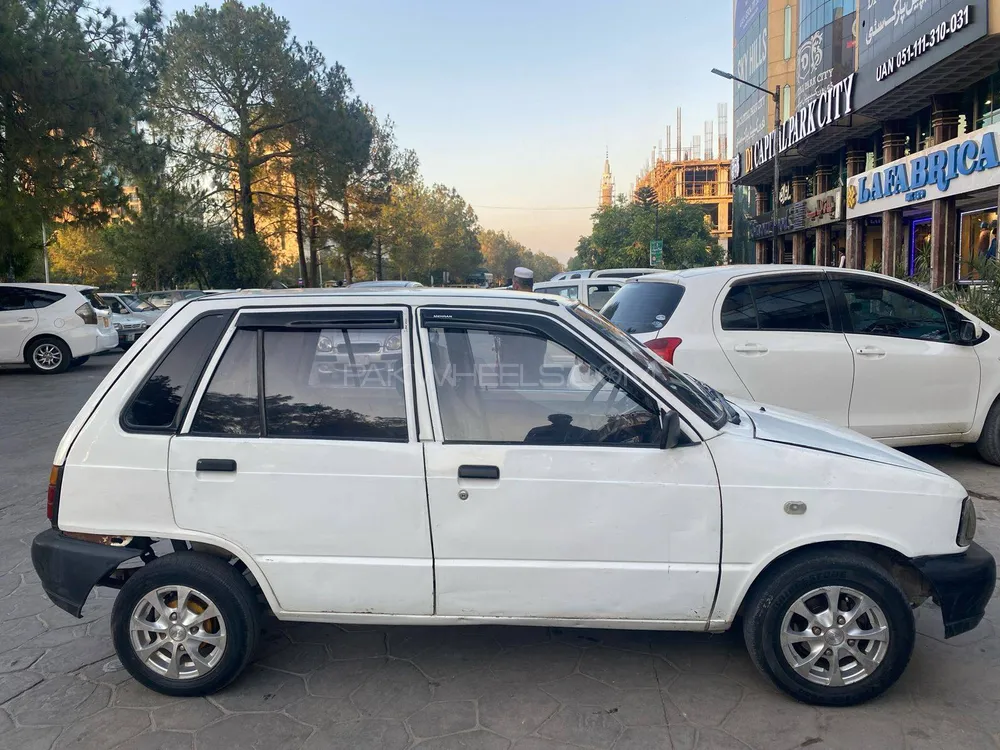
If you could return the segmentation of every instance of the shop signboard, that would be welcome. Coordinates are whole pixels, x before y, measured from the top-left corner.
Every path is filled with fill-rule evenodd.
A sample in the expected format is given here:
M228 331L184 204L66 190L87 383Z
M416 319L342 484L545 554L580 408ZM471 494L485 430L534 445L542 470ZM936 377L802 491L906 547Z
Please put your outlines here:
M767 7L765 0L737 0L734 6L734 48L733 71L735 76L759 86L767 88L767 48L768 44ZM734 150L741 150L767 132L769 119L772 110L770 98L766 94L734 81L733 97L734 131Z
M856 13L851 13L833 21L802 40L797 50L795 108L800 109L805 107L822 92L854 72L855 56L855 28Z
M861 108L988 33L987 16L989 0L859 0L857 18L858 69L859 73L857 107Z
M790 205L778 208L777 214L778 218L777 234L781 235L799 231L805 228L805 200ZM748 218L751 239L760 240L772 237L774 233L770 211L755 217Z
M848 178L847 195L847 215L849 219L1000 185L1000 122L892 162L870 171Z
M842 190L840 187L813 196L803 201L803 224L805 228L812 228L840 221L842 217Z

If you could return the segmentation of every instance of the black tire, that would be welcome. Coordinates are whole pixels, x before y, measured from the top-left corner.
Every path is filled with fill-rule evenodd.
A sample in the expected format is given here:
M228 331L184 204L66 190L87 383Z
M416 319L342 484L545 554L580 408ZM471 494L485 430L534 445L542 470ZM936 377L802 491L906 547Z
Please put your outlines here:
M68 346L58 338L49 336L41 338L31 343L25 352L25 362L38 374L56 374L64 372L71 366L72 354ZM46 362L54 363L48 366Z
M133 344L135 342L123 342L119 344L119 348L123 351L127 351Z
M992 405L987 415L981 435L976 444L977 449L983 460L995 465L1000 465L1000 397Z
M86 356L75 358L71 361L70 367L73 368L80 366L87 362L90 358L90 355Z
M136 680L150 689L170 696L204 696L218 691L233 681L248 665L256 646L260 629L260 608L250 584L234 567L220 558L197 552L184 551L166 555L153 561L131 576L122 588L114 604L111 620L112 638L120 661ZM146 664L136 652L131 640L130 623L133 612L145 595L158 589L184 585L200 592L213 602L224 623L226 643L220 658L206 674L183 679L167 677Z
M906 668L914 647L915 627L912 610L903 591L882 566L858 554L838 551L825 552L793 558L755 585L745 605L743 629L746 645L753 662L774 684L794 698L808 704L827 706L847 706L862 703L880 695L894 684ZM882 660L870 674L851 684L836 686L816 684L794 670L786 657L781 644L781 633L784 617L796 600L823 586L842 586L852 588L872 600L885 616L889 637ZM876 645L868 641L846 641L850 644L866 643L868 649ZM845 655L844 659L849 665L851 657ZM818 664L824 664L824 655Z

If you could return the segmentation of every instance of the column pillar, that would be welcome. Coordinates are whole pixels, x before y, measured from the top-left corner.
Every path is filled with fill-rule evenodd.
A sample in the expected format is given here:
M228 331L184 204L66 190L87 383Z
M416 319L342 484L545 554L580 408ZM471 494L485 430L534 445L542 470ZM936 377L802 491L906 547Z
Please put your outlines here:
M863 219L847 220L846 233L846 246L845 251L848 268L862 268L864 260L864 234ZM846 158L847 177L851 177L862 173L865 167L866 153L864 143L850 142L847 149ZM835 258L835 265L839 265L839 258Z
M769 199L768 188L759 185L756 189L756 215L759 217L767 212ZM767 249L770 242L769 238L759 239L755 242L755 262L759 264L767 263Z
M954 283L956 271L957 231L958 218L954 198L941 198L932 201L931 256L930 260L931 274L931 288L936 289ZM939 144L957 137L959 120L957 102L955 96L939 96L932 99L931 129L934 143Z
M796 232L792 236L792 264L804 264L806 256L806 234L804 229ZM792 204L805 200L807 193L808 185L806 175L798 175L792 178Z
M832 265L831 238L831 225L824 225L816 229L815 265L820 266L827 266ZM829 165L818 164L815 171L815 181L817 194L826 192L831 189L830 185L832 174L832 169Z
M894 277L901 266L905 235L903 229L902 209L895 209L882 212L882 240L881 273ZM882 151L883 165L901 158L904 154L905 142L905 134L899 125L887 122L883 135Z

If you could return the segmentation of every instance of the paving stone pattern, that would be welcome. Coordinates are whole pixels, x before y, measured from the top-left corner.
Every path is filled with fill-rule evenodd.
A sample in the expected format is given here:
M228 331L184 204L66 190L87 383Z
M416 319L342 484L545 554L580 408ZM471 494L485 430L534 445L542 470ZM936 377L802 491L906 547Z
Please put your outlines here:
M64 376L38 377L19 369L0 368L0 750L47 750L54 748L141 750L227 749L348 750L620 750L788 748L1000 750L1000 597L992 600L987 621L973 632L945 642L936 610L926 605L918 611L919 636L913 660L899 685L883 698L858 709L824 710L797 704L772 688L754 669L737 634L715 635L507 627L359 627L269 622L255 664L228 689L207 699L176 699L150 692L131 680L114 657L108 631L113 592L95 592L79 621L57 609L43 596L28 558L30 538L43 528L46 473L58 439L76 411L114 362L103 356ZM916 452L921 458L937 462L964 481L978 498L980 542L1000 554L1000 500L1000 470L984 466L970 452L935 449Z

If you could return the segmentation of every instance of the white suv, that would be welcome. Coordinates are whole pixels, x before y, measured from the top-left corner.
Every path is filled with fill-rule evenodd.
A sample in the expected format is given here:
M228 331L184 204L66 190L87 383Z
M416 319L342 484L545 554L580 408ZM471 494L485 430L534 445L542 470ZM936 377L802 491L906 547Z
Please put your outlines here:
M60 373L72 366L80 364L93 354L115 348L118 344L118 337L110 322L110 315L98 313L80 290L88 288L63 284L2 283L0 287L0 363L26 363L35 371L41 373Z
M51 528L34 538L31 557L43 588L56 604L78 617L94 584L119 588L110 624L121 663L144 685L172 695L200 695L221 689L247 665L259 637L262 600L280 620L356 623L557 625L723 632L738 621L756 664L790 695L816 704L845 705L869 699L887 689L903 672L915 643L913 607L931 596L939 601L947 638L977 627L995 587L993 556L974 543L975 510L961 484L915 459L860 436L795 414L733 405L683 376L590 309L535 294L429 289L386 292L299 292L206 296L174 307L117 362L74 420L57 449L47 494ZM354 359L332 377L320 377L319 340L398 336L401 368ZM584 363L594 377L574 381L565 360Z
M602 314L680 369L710 384L728 397L747 399L805 412L895 446L975 442L984 460L1000 465L1000 333L966 311L914 285L869 272L801 266L756 266L706 267L631 279L602 310Z

